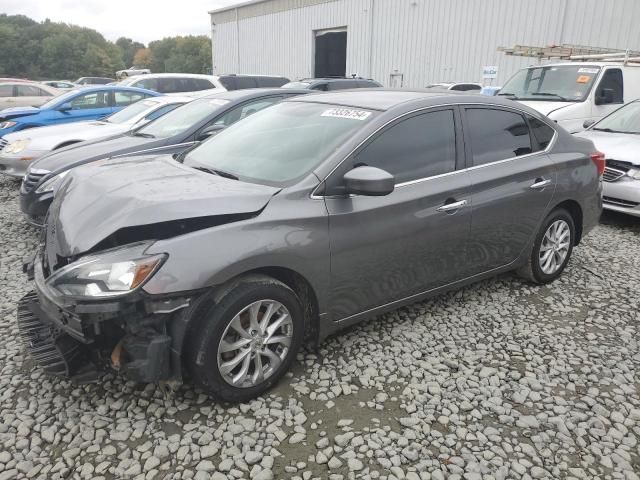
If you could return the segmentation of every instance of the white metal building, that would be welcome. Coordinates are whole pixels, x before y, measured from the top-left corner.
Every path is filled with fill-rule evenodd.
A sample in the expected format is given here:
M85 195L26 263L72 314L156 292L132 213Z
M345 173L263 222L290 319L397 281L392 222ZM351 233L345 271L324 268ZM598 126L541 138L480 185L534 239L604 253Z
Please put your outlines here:
M497 47L510 47L517 44L544 46L567 44L616 49L640 50L640 0L254 0L211 12L214 73L279 74L295 79L333 74L354 74L375 79L388 86L421 87L437 81L483 81L483 66L498 66L498 78L482 83L500 85L519 68L536 63L536 59L507 56L497 51Z

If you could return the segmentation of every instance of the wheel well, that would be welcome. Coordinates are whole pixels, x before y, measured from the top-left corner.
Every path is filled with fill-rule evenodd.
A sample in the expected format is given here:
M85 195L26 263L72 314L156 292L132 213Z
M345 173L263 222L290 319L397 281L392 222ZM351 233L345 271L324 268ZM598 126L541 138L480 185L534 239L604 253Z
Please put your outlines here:
M573 200L567 200L554 207L557 209L562 208L568 211L572 217L574 222L576 232L576 238L575 245L579 245L582 238L583 228L583 213L579 203Z
M78 143L81 141L79 140L73 140L75 141L70 141L64 142L56 146L54 149L55 150L72 145L73 144Z
M318 336L319 326L319 309L317 297L311 285L306 278L294 271L283 267L266 267L246 272L243 276L250 274L261 274L269 276L283 283L293 290L300 299L305 313L305 340L310 341L316 341Z

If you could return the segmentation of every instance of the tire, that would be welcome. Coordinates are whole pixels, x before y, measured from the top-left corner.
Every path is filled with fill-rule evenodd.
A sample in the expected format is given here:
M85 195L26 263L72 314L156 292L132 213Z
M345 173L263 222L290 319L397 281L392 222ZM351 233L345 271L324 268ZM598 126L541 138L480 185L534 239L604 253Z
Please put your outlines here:
M558 208L551 212L544 221L536 237L527 264L516 271L520 276L534 283L541 285L551 283L561 275L569 262L575 243L575 223L570 213L562 208ZM561 241L555 244L550 240L555 236L551 226L556 226L556 233ZM569 238L565 241L566 234ZM556 252L552 251L555 246ZM549 256L554 257L549 260Z
M270 277L256 276L241 280L221 298L202 310L201 318L191 319L197 322L190 332L186 347L186 366L193 380L211 396L219 400L235 403L248 401L270 389L288 370L301 346L304 336L304 314L300 300L294 292L284 284ZM257 323L264 321L270 304L273 312L267 323L267 328L251 328L251 312L255 310ZM222 346L233 344L240 347L219 353ZM283 318L282 324L270 333L268 326L272 327ZM258 377L258 364L263 367L263 378ZM283 343L267 343L281 338Z
M128 73L127 72L123 72L122 74L121 72L120 78L122 78L123 79L128 77Z

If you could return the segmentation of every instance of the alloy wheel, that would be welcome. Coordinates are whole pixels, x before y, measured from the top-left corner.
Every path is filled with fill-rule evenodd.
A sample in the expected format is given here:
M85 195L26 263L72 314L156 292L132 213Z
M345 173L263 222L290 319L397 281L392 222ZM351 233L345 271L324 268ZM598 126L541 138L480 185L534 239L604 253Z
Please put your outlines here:
M259 385L275 373L288 355L293 336L293 321L287 308L279 302L272 300L259 300L245 307L237 314L233 318L226 328L219 343L217 357L218 369L223 379L230 385L240 388L249 388Z
M539 266L544 274L551 275L557 272L563 265L567 257L570 248L571 236L571 231L568 223L564 220L556 220L547 229L541 243L539 255Z

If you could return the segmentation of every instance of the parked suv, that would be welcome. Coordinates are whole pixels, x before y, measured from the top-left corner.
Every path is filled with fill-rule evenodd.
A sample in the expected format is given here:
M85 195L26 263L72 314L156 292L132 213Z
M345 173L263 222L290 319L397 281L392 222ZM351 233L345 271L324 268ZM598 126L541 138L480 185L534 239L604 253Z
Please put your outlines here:
M246 401L264 392L285 374L305 340L315 341L361 320L461 285L513 269L540 285L557 279L567 265L573 249L597 222L601 212L601 177L605 162L590 141L574 137L532 109L507 100L477 96L375 89L295 97L253 114L179 158L157 154L96 163L75 169L63 181L52 205L40 250L25 268L35 280L35 290L19 301L18 322L25 342L35 360L50 374L91 379L90 365L113 366L137 381L182 380L184 373L213 396L226 401Z
M159 92L165 94L181 94L216 89L222 92L226 90L216 76L195 74L165 73L149 74L129 77L119 82L119 85L143 88Z
M278 76L256 75L248 75L226 74L218 77L221 84L229 91L241 89L260 88L265 88L280 87L290 82L288 78Z
M330 91L359 88L373 88L382 87L382 85L374 80L361 78L315 78L313 79L305 79L288 83L282 86L285 88L296 88L294 89L304 88L312 90L325 91Z

